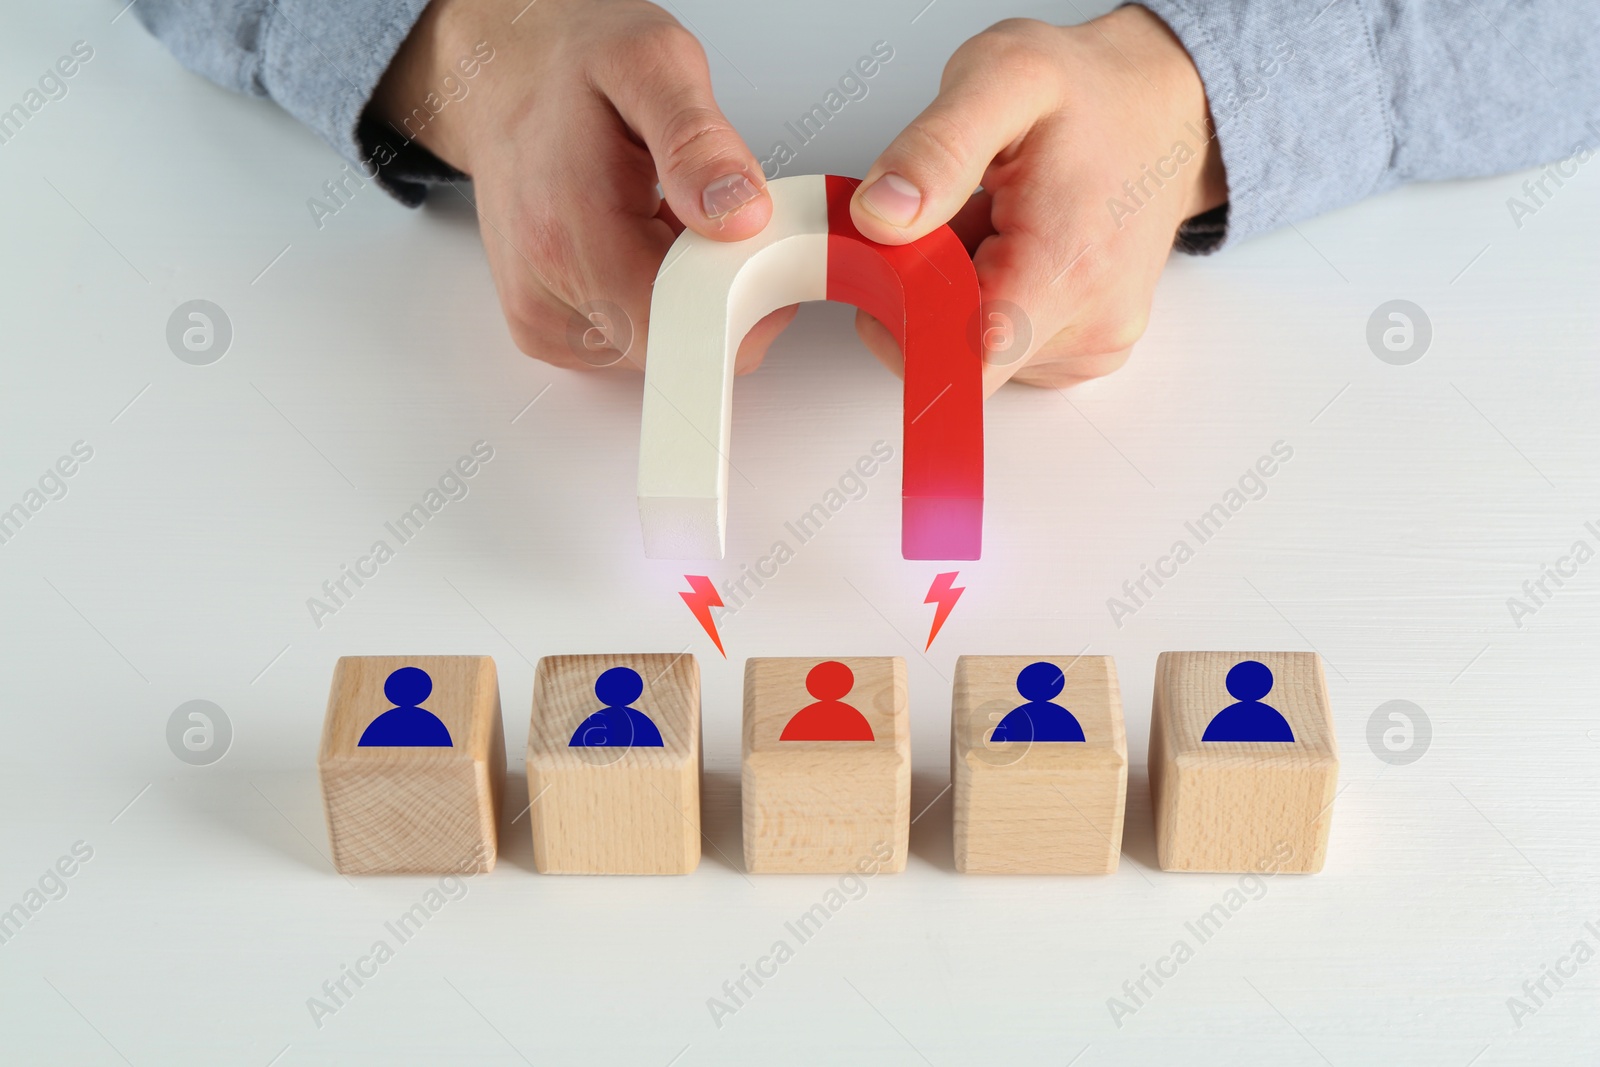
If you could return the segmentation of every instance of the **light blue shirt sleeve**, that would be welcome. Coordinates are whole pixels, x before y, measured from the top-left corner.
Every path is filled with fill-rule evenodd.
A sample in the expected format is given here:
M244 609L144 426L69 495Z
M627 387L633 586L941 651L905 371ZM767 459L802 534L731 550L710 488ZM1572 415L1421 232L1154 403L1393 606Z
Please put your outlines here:
M187 67L223 87L242 93L270 98L315 131L348 160L359 165L401 200L415 205L425 195L422 182L461 176L400 133L367 120L366 110L385 71L426 6L428 0L140 0L132 8L146 27Z
M1554 161L1589 159L1600 140L1600 4L1590 0L1448 0L1140 0L1173 30L1193 58L1206 87L1228 180L1229 204L1185 224L1179 247L1202 252L1341 206L1406 182L1489 175ZM428 0L140 0L133 10L185 65L225 87L274 100L407 203L420 202L427 181L460 176L417 145L365 118L367 103Z
M1559 160L1556 181L1572 176L1600 145L1600 5L1593 0L1139 0L1142 5L1164 20L1188 50L1205 84L1227 177L1229 204L1185 224L1178 245L1201 252L1341 206L1404 183L1492 175Z

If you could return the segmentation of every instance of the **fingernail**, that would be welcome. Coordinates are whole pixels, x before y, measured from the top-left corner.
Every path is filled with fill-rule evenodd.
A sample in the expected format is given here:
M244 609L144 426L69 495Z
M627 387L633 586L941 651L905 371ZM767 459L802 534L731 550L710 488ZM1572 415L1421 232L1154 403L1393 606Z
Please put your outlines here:
M922 195L916 186L898 174L888 173L876 180L862 195L863 204L892 226L903 227L910 225L919 213L922 201Z
M705 215L714 220L732 214L760 195L760 189L741 171L714 180L706 186L702 194L702 204Z

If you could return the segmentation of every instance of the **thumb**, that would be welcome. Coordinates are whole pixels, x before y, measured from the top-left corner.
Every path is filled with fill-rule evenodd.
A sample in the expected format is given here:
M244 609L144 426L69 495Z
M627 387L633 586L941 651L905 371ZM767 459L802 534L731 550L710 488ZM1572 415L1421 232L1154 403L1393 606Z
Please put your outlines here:
M948 67L940 95L902 131L876 161L852 199L852 219L862 235L884 244L905 244L920 238L952 219L976 191L993 159L1026 134L1046 107L1038 83L1008 84L992 70L964 62L960 51Z
M772 208L761 166L715 103L704 52L695 36L676 24L667 24L650 34L650 62L620 65L600 86L627 125L644 143L653 158L663 195L673 214L688 228L717 240L740 240L757 234L770 219Z

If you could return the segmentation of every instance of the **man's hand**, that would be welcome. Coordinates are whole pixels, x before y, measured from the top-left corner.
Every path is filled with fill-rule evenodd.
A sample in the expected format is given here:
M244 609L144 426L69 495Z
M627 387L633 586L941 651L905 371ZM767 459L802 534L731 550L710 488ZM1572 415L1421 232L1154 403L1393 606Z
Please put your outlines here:
M965 43L948 62L937 97L874 163L851 205L860 232L883 243L905 244L949 221L972 252L985 303L986 389L991 392L1008 379L1061 388L1120 368L1146 325L1155 286L1181 222L1226 201L1226 183L1201 80L1183 47L1162 22L1143 7L1126 7L1080 27L1058 27L1027 20L1004 21ZM857 331L884 363L899 372L902 356L890 332L865 314L857 314Z
M705 56L696 38L659 7L633 0L433 0L387 72L372 104L375 115L473 178L485 247L512 338L525 353L559 366L625 364L642 368L652 280L674 238L685 227L717 240L739 240L760 232L773 210L760 166L713 100ZM487 45L493 59L480 67L469 94L414 130L405 121L431 92L440 96L461 79L458 64ZM751 370L795 312L789 307L767 317L747 335L739 351L739 371ZM608 339L627 348L627 357L604 346ZM611 321L618 307L630 322Z

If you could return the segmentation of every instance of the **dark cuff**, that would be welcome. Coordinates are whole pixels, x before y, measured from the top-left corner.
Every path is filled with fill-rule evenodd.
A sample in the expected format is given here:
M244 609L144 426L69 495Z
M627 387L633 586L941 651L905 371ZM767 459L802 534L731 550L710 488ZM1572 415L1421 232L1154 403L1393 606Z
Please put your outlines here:
M441 160L437 156L387 123L380 122L369 115L364 115L358 127L357 134L361 149L363 170L377 180L378 184L407 206L416 207L425 199L428 185L463 180L468 176Z
M1176 234L1175 246L1178 251L1193 254L1208 254L1218 249L1227 238L1229 226L1229 204L1225 203L1191 218L1181 224Z

